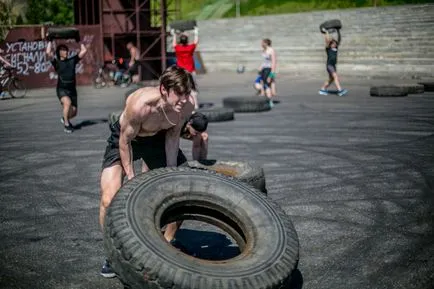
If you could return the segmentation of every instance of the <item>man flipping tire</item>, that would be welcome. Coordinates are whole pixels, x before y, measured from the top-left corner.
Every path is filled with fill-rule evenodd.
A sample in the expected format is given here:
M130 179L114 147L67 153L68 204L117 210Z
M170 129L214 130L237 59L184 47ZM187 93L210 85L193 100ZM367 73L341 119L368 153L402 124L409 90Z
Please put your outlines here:
M160 78L160 85L156 87L146 87L138 89L126 98L125 106L118 120L110 125L111 132L104 156L101 177L101 196L99 220L102 230L104 226L104 220L106 212L117 192L121 188L124 174L130 180L134 177L133 160L143 159L142 173L158 168L179 166L187 160L179 147L181 131L184 119L191 115L194 108L194 101L191 96L191 92L194 87L194 82L191 74L184 69L173 65L163 72ZM170 243L175 242L174 235L180 224L173 223L167 225L164 237ZM116 277L107 259L100 274L106 278Z

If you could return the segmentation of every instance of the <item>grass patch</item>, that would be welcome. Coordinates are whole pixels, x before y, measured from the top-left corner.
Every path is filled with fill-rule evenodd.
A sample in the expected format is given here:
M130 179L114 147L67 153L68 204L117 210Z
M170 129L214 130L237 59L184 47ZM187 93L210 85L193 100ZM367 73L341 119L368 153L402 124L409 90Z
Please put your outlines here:
M434 3L434 0L241 0L240 8L241 16L258 16L276 14L283 14L324 10L341 9L365 7L398 5L409 4L413 4ZM181 0L181 19L195 19L199 20L223 18L235 17L236 10L235 0Z

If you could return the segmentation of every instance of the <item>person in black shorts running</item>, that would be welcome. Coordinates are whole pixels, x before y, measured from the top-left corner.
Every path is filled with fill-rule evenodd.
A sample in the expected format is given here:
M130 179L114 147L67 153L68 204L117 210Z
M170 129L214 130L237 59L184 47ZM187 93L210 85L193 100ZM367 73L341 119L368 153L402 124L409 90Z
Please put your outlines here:
M326 68L329 75L329 78L320 89L319 94L324 95L329 94L327 89L334 81L338 90L337 93L340 97L347 93L347 90L341 87L336 67L337 63L338 48L340 41L340 34L338 30L338 40L333 39L329 34L327 30L325 30L325 41L326 45L327 61Z
M76 74L76 65L85 55L87 51L86 47L82 43L79 53L73 56L68 57L68 52L69 50L67 46L63 44L57 46L55 55L53 49L55 45L54 41L47 44L46 53L50 60L58 75L57 90L56 88L57 95L63 107L63 116L61 117L61 121L64 125L64 131L68 133L73 132L73 127L70 122L71 119L77 115L77 105Z

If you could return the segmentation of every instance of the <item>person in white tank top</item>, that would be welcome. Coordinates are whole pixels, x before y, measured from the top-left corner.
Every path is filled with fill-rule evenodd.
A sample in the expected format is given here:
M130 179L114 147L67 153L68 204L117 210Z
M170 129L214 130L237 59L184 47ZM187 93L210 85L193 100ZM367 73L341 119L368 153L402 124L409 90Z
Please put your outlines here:
M262 54L263 61L259 69L259 75L255 82L255 87L258 92L261 96L266 96L268 99L271 107L273 106L272 97L276 95L275 76L277 64L276 59L276 54L274 50L271 46L271 39L262 39L261 45L263 49Z

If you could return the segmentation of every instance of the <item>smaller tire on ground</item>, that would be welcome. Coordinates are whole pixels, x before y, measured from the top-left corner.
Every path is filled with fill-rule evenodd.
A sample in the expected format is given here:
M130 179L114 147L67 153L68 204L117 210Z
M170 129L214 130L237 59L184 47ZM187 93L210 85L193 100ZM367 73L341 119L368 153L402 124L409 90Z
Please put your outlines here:
M420 84L398 84L395 86L404 87L406 89L408 94L420 94L424 93L424 86Z
M241 162L228 161L210 160L201 160L199 161L188 161L184 166L188 165L189 167L210 170L224 175L233 177L245 183L252 185L252 186L267 195L265 176L264 172L262 168L249 163Z
M374 86L370 88L370 95L374 97L403 97L408 95L408 89L404 87L394 86Z
M234 120L234 110L229 108L217 107L215 108L209 108L199 109L197 112L204 114L207 118L209 122L218 122Z
M269 111L271 108L268 99L264 97L260 97L227 97L223 99L223 105L224 107L233 109L236 112L256 112Z
M434 82L425 82L421 83L418 83L424 86L424 91L429 92L434 92Z

